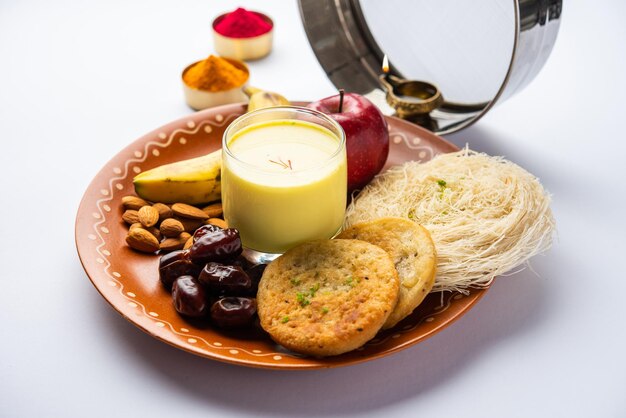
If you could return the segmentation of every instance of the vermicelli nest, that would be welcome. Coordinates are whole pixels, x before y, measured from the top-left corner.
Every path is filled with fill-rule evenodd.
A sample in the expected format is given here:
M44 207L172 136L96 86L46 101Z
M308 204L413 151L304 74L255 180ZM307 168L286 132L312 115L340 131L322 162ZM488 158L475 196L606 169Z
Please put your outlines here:
M510 161L465 149L454 153L443 154L426 163L410 162L392 168L378 176L360 193L347 209L344 229L358 222L391 216L405 217L429 229L436 246L438 260L436 281L432 291L458 291L466 293L469 288L480 288L488 286L496 276L504 274L526 262L529 258L548 249L551 245L555 224L550 207L550 198L536 177Z

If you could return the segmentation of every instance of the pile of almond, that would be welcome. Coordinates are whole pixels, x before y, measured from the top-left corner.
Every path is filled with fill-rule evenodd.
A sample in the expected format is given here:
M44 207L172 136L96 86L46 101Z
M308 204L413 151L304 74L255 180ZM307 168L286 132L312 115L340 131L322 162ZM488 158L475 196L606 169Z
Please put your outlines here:
M122 198L122 203L124 211L122 218L129 227L126 243L135 250L147 253L153 253L157 251L167 252L191 247L193 243L193 232L202 225L211 224L227 229L227 223L219 217L222 215L222 206L220 202L211 204L202 208L182 203L177 203L170 205L162 203L152 203L136 196L130 195Z

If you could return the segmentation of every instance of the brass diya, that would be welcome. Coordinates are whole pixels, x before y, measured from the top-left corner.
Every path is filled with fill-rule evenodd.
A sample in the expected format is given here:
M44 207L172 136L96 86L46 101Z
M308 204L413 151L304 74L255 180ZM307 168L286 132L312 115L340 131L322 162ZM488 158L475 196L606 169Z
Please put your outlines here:
M410 80L405 80L390 74L382 74L379 78L386 92L386 101L396 112L398 116L404 119L409 119L426 115L438 108L444 103L444 99L439 89L433 84L424 81Z

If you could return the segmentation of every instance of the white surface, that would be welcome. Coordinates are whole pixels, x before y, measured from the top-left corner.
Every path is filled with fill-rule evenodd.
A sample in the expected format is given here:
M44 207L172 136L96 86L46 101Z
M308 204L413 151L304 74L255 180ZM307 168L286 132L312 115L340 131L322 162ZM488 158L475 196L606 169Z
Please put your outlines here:
M211 52L210 24L212 17L239 4L260 8L277 21L275 51L267 59L251 64L254 84L279 91L293 99L314 99L335 93L309 48L294 1L186 2L183 1L0 2L0 132L3 150L0 154L0 251L2 286L0 293L0 417L139 417L339 416L522 417L626 417L626 341L624 327L625 191L624 109L626 62L626 3L620 0L566 1L559 40L545 68L526 90L495 109L474 127L449 138L457 144L506 156L539 176L552 194L560 238L549 253L532 261L539 277L528 271L498 280L474 310L435 337L395 355L361 365L325 371L285 372L256 370L222 364L185 353L149 337L121 318L98 294L82 270L74 246L74 218L82 193L103 164L131 141L166 122L191 113L184 103L178 77L183 66Z

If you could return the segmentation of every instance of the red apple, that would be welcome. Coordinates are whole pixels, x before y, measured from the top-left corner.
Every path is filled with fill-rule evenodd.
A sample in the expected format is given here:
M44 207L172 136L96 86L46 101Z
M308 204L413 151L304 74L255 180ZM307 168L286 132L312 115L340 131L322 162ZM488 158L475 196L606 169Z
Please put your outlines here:
M309 104L308 107L328 115L341 125L346 135L346 142L348 173L348 193L361 189L382 169L387 159L389 151L389 135L386 120L378 108L373 103L363 96L352 93L345 93L343 97L343 102L340 107L341 94L325 98Z

